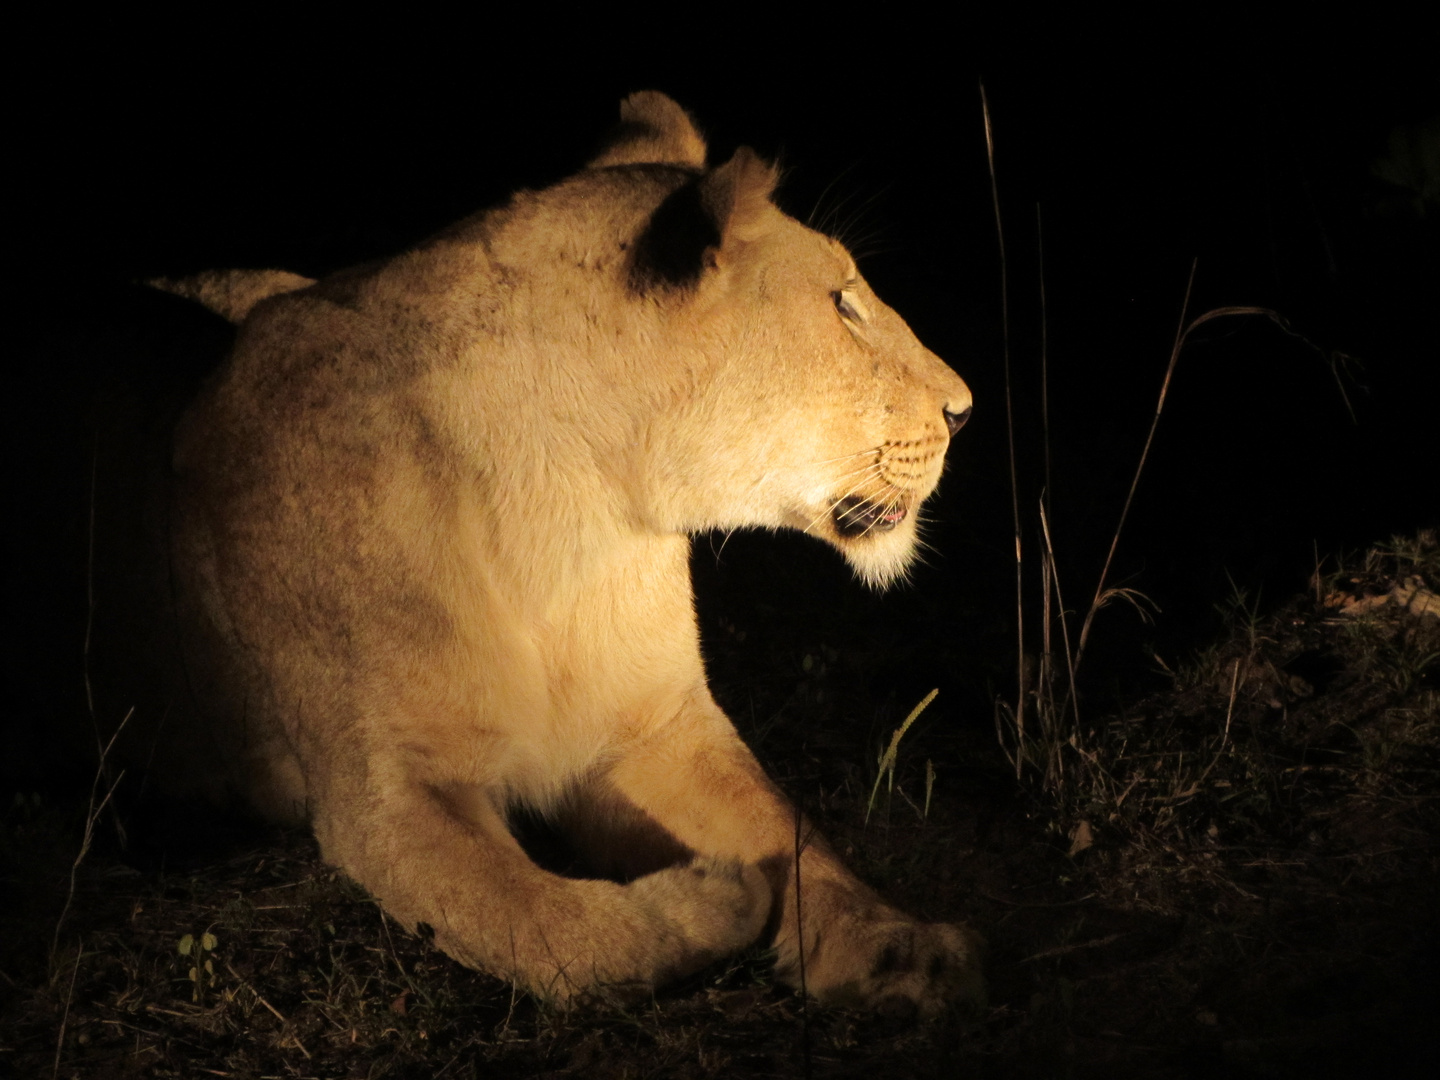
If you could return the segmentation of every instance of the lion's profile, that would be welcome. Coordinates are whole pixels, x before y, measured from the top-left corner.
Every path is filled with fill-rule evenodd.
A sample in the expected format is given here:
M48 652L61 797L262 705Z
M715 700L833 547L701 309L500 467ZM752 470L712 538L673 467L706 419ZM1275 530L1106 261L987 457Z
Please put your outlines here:
M230 782L266 813L310 819L326 858L345 869L406 926L428 925L449 955L554 998L665 982L774 930L780 976L798 985L801 943L796 914L796 817L709 695L702 665L687 563L690 533L747 526L797 527L830 541L872 585L892 581L913 558L917 507L936 485L949 439L970 413L970 391L867 287L845 249L773 207L774 169L747 150L708 170L703 141L679 105L645 92L623 103L620 134L586 170L542 192L523 192L397 257L312 283L292 276L213 278L177 288L242 321L233 354L177 428L170 548L188 689L223 735ZM958 926L919 923L888 907L813 836L799 858L806 986L819 999L873 1005L903 998L926 1010L983 994L974 936ZM533 865L506 825L516 807L550 818L607 880L562 879Z

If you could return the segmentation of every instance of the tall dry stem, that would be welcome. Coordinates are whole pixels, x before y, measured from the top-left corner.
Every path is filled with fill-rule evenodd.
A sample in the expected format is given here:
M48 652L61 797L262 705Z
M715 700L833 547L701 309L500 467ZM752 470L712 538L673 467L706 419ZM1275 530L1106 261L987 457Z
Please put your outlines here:
M1014 534L1017 638L1017 690L1014 720L1018 739L1023 745L1025 729L1024 615L1023 608L1023 561L1011 384L1010 331L1008 300L1008 270L995 164L993 129L987 96L982 81L979 86L985 130L987 154L1000 260L1001 280L1003 359L1008 448ZM1016 755L1016 778L1020 775L1022 755Z
M1080 718L1078 710L1078 695L1076 689L1076 661L1068 630L1068 614L1064 605L1049 526L1049 514L1043 500L1039 508L1047 564L1050 570L1049 578L1053 585L1056 603L1059 609L1059 621L1061 629L1069 682L1068 702L1074 713L1074 729L1077 734L1080 730Z
M1174 342L1152 421L1131 483L1098 581L1096 591L1081 628L1075 663L1077 670L1082 662L1094 616L1101 606L1109 571L1141 476L1149 454L1179 356L1189 330L1185 322L1189 307L1198 261L1198 257L1192 261Z
M808 1080L811 1075L811 1054L808 1009L808 993L802 911L801 857L808 840L802 838L803 816L798 802L795 809L794 855L796 926L800 984L800 1013L801 1019L803 1076Z
M1040 203L1036 203L1036 219L1041 342L1040 346L1042 438L1044 461L1044 484L1042 498L1042 508L1048 513L1050 506L1050 494L1052 490L1048 378L1048 316L1044 266L1043 227Z
M1180 322L1150 428L1102 569L1095 594L1083 623L1075 660L1077 671L1081 663L1094 617L1111 596L1122 595L1133 603L1136 595L1132 590L1108 589L1106 583L1115 552L1149 454L1179 357L1192 332L1201 326L1218 318L1256 315L1268 318L1285 332L1304 341L1303 337L1292 332L1281 315L1272 309L1255 306L1229 306L1211 309L1186 324L1185 320L1198 264L1196 259L1192 265L1183 303Z

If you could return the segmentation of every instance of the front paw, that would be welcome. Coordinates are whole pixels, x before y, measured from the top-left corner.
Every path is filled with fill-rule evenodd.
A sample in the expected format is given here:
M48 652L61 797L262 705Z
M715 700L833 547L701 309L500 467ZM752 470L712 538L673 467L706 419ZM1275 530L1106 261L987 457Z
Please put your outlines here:
M808 949L804 988L822 1004L873 1010L889 1014L934 1016L953 1004L979 1009L986 1005L986 989L982 971L983 938L967 927L952 924L915 922L890 911L885 919L858 920L819 935L813 943L814 963ZM800 983L798 964L791 964L781 976L798 987Z
M689 863L667 868L638 879L626 887L627 892L667 928L668 935L684 944L686 956L666 977L679 976L753 943L761 933L770 913L771 897L768 881L758 866L728 859L699 857Z

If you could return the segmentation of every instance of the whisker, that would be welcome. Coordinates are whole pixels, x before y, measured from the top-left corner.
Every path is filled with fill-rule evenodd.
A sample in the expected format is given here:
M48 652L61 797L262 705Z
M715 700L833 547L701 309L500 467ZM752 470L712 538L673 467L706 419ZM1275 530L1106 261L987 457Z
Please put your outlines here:
M869 524L864 528L857 538L861 539L868 535L879 523L882 519L883 513L873 517Z
M839 515L841 520L851 520L863 516L876 506L880 505L873 496L864 496L853 506Z
M872 476L880 476L883 472L883 466L877 462L845 473L835 478L836 484L846 483L852 480L856 481L840 498L853 494L857 488L863 484Z
M900 497L896 496L889 499L881 513L876 516L861 534L861 537L867 536L869 532L878 526L880 522L884 520L885 516L893 511L899 506L901 501Z
M832 504L852 495L870 479L881 475L884 466L877 462L844 474L836 478L838 484L854 479L854 483L842 494L837 498L832 500Z
M771 468L786 469L799 469L849 460L855 458L876 455L882 452L883 447L870 447L853 453L828 459L819 459L807 462L789 465L775 466Z
M847 497L865 482L866 474L883 472L883 462L877 459L840 474L833 479L833 483L840 484L855 480L854 484L841 498ZM837 462L878 454L878 450L874 448L843 456L810 463L816 465ZM794 469L811 467L810 465L774 466L764 474L768 477L776 469ZM806 532L819 520L818 516L806 526Z
M735 527L725 530L719 549L715 549L712 538L711 549L714 556L717 568L720 564L721 558L724 548L735 531Z
M833 508L859 491L869 479L877 478L882 470L882 463L876 462L856 472L860 474L873 471L874 477L861 476L859 480L837 498L833 500L827 508L823 510L809 522L804 531L808 533L814 526L828 514L833 512ZM861 507L872 501L869 497L865 497L867 502L862 502ZM857 512L860 508L856 508L849 513Z
M869 195L861 196L856 192L837 205L833 217L836 227L829 234L846 246L853 254L858 243L865 243L868 238L880 234L882 230L866 222L866 217L886 194L891 186L887 184ZM841 211L845 214L842 220Z
M833 512L835 507L855 493L864 481L853 486L823 509L807 525L804 531L808 532L825 517Z
M828 235L828 223L836 218L839 206L833 203L827 204L827 199L836 188L840 180L856 168L856 162L851 162L828 182L817 197L806 220L807 226ZM842 205L846 197L838 200Z

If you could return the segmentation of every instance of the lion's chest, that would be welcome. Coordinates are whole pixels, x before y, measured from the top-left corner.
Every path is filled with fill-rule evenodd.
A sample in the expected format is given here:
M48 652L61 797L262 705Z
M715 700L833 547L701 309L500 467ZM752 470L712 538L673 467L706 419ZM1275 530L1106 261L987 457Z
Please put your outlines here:
M704 679L689 588L687 549L681 546L678 561L668 549L663 560L616 560L548 604L528 608L497 588L484 590L486 600L455 614L457 628L466 643L463 662L470 691L449 717L465 734L433 732L453 745L473 779L501 785L522 798L543 803L548 795L672 719Z

